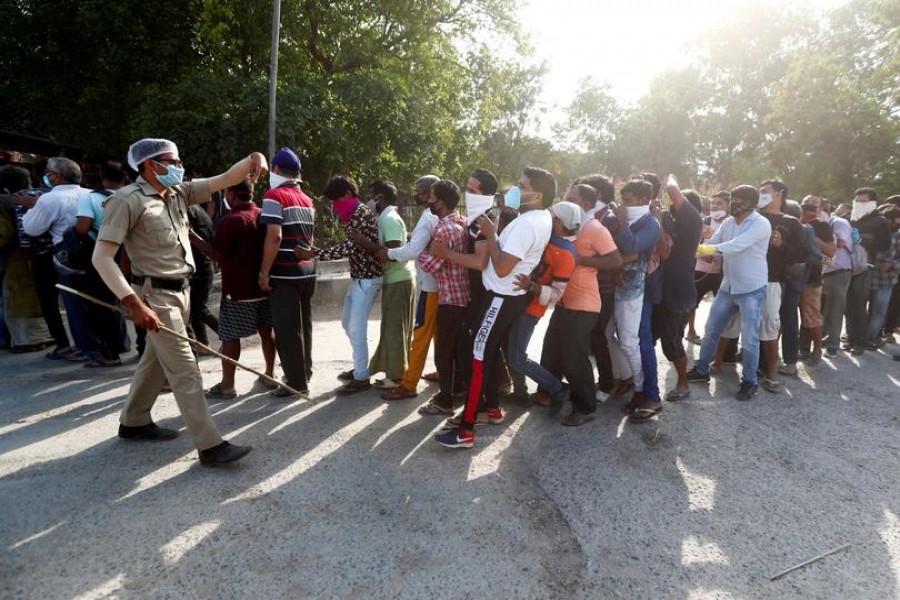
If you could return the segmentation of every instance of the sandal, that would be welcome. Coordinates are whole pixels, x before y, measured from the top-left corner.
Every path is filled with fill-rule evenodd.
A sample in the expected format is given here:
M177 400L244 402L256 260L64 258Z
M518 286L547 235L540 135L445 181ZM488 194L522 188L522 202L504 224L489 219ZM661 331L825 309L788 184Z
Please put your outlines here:
M664 399L668 402L675 402L683 400L690 396L691 392L690 389L686 389L682 390L676 388L669 391Z
M444 408L436 404L433 399L428 401L428 402L419 407L417 411L419 415L426 416L453 416L453 409Z
M566 426L575 427L579 426L594 420L596 415L593 413L573 413L562 419L562 425Z
M256 381L257 383L265 388L272 390L281 387L276 383L259 376Z
M121 366L122 362L120 358L114 359L107 359L102 357L98 357L86 362L83 366L86 368L97 368L110 367Z
M18 354L29 353L38 351L43 350L47 344L41 343L27 345L13 346L9 348L9 352L13 354Z
M429 373L422 376L422 379L426 381L433 382L439 382L439 374L438 370L433 372Z
M384 391L381 395L381 399L391 401L413 398L418 396L418 392L414 390L411 390L402 385L398 385L397 387Z
M222 391L220 384L216 384L204 393L207 399L233 399L237 397L236 391Z
M654 417L662 412L662 406L653 408L645 407L636 407L632 409L632 412L628 415L630 420L636 422L645 422L650 420Z
M633 378L630 378L626 380L615 380L613 387L610 393L610 397L616 397L623 396L634 388L634 382Z

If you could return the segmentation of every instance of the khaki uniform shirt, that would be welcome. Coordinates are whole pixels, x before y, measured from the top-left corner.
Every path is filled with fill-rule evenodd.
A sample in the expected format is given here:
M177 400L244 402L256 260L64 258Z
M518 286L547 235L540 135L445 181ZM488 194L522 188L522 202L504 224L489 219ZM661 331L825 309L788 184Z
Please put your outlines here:
M104 204L103 221L97 239L111 242L119 245L124 244L130 258L133 275L169 279L180 279L189 277L196 269L190 245L187 206L205 202L210 199L209 184L204 180L198 180L170 188L165 198L140 176L135 183L122 188L109 197Z

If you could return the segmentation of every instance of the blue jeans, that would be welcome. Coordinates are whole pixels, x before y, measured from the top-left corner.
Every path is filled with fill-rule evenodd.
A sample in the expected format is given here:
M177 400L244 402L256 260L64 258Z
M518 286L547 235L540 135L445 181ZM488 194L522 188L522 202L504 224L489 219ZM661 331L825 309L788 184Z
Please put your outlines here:
M709 372L709 366L715 355L721 334L736 310L740 311L742 350L742 381L757 384L757 371L759 364L759 341L760 327L766 303L767 293L767 285L754 291L742 294L733 294L720 290L714 299L708 318L699 357L694 365L698 372L705 374Z
M780 309L780 315L782 335L781 343L783 360L787 364L793 364L797 362L799 353L799 335L800 331L799 310L800 298L804 285L803 279L784 283Z
M539 388L551 394L559 392L563 387L562 382L540 364L530 359L527 355L527 348L539 318L527 313L521 314L513 324L508 335L507 358L514 387L514 393L519 394L527 394L527 389L525 379L526 375L538 384Z
M644 301L639 329L639 344L641 363L644 374L643 386L640 391L651 401L660 401L660 393L658 383L658 368L655 347L655 342L652 331L653 304Z
M353 368L354 378L358 380L368 380L369 376L368 367L369 360L367 331L369 314L384 280L380 277L369 279L353 279L345 295L341 322L352 348Z
M87 300L83 300L77 296L68 292L60 291L73 341L76 347L86 356L93 359L101 355L100 343L91 331L88 320L88 308L86 304ZM58 272L58 282L63 285L81 291L85 290L85 275L73 274Z
M884 323L891 297L893 287L884 287L880 288L872 289L870 293L869 318L867 333L867 339L872 342L879 338Z

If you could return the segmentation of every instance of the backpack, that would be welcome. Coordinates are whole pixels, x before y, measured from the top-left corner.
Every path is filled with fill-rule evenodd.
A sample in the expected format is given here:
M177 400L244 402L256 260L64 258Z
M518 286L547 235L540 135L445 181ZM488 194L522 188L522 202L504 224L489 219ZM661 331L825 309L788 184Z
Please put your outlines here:
M53 250L55 261L66 270L79 274L83 273L91 267L91 260L95 245L95 240L88 235L79 235L74 226L65 231L61 241L53 246ZM113 192L106 190L94 190L90 193L98 193L108 198Z
M851 263L851 272L852 276L860 275L868 270L868 259L867 252L861 243L854 241L852 249L848 251L850 255Z

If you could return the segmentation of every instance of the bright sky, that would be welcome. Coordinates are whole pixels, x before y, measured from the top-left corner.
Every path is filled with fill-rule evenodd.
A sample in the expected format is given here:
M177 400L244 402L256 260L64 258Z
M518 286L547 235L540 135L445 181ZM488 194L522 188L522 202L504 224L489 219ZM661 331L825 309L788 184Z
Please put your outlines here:
M527 32L538 57L548 61L550 68L545 96L550 120L559 115L568 102L573 86L582 76L591 75L598 81L609 81L614 96L625 104L633 103L642 95L644 82L660 73L689 64L690 52L684 49L684 44L636 43L634 24L642 20L648 23L648 33L662 30L663 23L671 25L674 31L706 33L714 30L716 22L740 4L741 0L528 0L520 10L520 21ZM849 0L782 0L791 3L802 3L821 13L845 3Z

